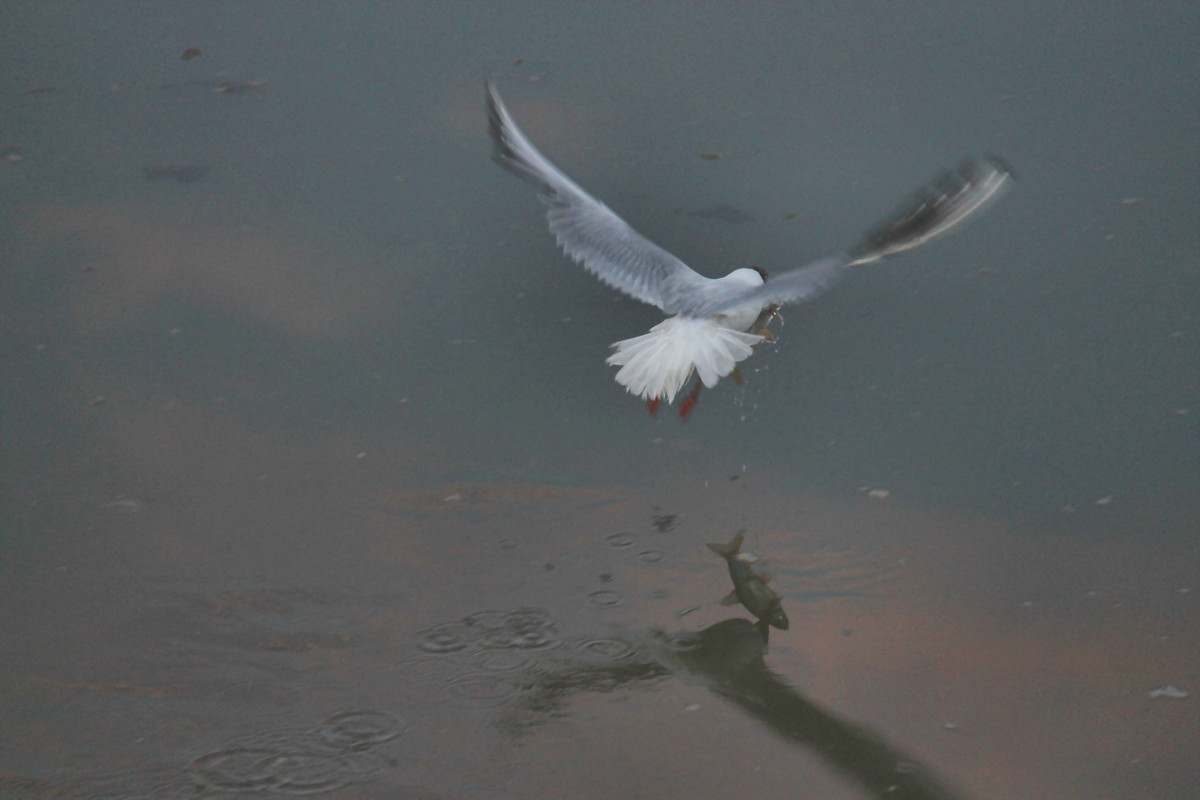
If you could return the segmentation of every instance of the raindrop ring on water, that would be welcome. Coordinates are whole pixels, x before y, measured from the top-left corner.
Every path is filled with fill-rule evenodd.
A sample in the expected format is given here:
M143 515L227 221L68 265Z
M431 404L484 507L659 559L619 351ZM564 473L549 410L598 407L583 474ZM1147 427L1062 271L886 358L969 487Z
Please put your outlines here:
M366 750L383 742L396 738L406 730L407 722L385 711L359 710L335 714L322 722L316 732L319 739L325 744L337 750L357 752Z
M477 628L485 630L490 630L502 627L506 622L511 612L507 612L495 610L490 610L476 613L464 618L461 622L464 625L471 628Z
M505 616L504 623L505 627L547 627L553 624L551 617L545 612L532 608L522 608L510 612Z
M192 763L193 772L206 786L216 789L248 791L261 791L278 786L280 779L273 767L274 761L280 756L280 752L274 749L238 747L220 750L197 757Z
M271 760L271 766L279 781L273 788L276 792L290 794L311 794L327 792L346 786L354 780L356 772L339 757L317 753L296 752L280 754Z
M483 650L471 659L474 664L481 668L490 672L504 672L521 670L531 664L531 658L514 649Z
M447 678L448 674L452 676L453 667L458 661L452 658L448 660L438 655L430 656L423 656L419 655L398 662L403 666L402 673L411 679L419 682Z
M422 633L418 646L424 651L432 653L450 653L462 651L469 646L469 640L464 636L460 626L454 623L437 626Z
M552 619L544 612L534 609L519 609L504 616L503 624L491 629L482 637L481 644L486 649L521 649L525 650L544 649L558 646L559 640Z
M484 648L497 650L508 649L518 649L527 650L546 649L556 646L559 641L554 631L549 629L534 629L532 630L504 630L494 631L485 636L481 644Z
M620 549L632 546L637 540L637 535L631 532L620 532L606 536L605 540L609 547Z
M587 602L594 607L606 608L615 606L620 604L621 600L620 596L614 592L603 590L590 593L587 597Z
M583 641L577 645L577 649L586 654L606 660L619 660L628 658L635 652L634 647L627 642L614 638L596 638Z
M515 679L505 674L492 672L493 673L476 673L465 675L451 682L449 686L449 693L456 704L476 707L491 708L503 706L514 700L522 690L522 685Z

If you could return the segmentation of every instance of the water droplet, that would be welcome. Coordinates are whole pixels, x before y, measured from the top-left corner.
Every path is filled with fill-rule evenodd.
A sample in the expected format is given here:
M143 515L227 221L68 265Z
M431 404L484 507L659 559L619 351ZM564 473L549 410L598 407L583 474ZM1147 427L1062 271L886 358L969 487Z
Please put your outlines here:
M638 554L637 559L644 563L656 563L661 561L666 557L661 551L653 550L647 550Z

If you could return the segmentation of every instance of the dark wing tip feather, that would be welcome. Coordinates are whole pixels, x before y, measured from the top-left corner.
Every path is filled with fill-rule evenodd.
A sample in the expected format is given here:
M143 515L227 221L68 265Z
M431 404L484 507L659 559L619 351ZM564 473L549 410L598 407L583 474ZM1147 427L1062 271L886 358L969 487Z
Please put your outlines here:
M559 174L556 168L548 162L539 164L537 159L545 159L527 140L514 121L500 97L493 81L489 78L485 83L485 91L489 136L493 143L492 160L511 173L537 188L544 199L553 202L570 202L561 194L573 187L565 176Z
M493 81L489 77L485 82L485 92L488 126L488 132L493 144L492 159L497 163L517 175L529 179L527 171L518 166L522 163L519 156L512 147L507 138L501 103Z
M982 158L965 158L957 167L943 171L912 195L891 214L867 233L850 254L856 263L864 263L911 249L945 232L976 213L1000 195L1015 174L1011 167L999 157L990 154Z
M990 165L1009 178L1015 181L1020 179L1018 172L1012 167L1011 163L999 155L990 151L984 153L982 161Z

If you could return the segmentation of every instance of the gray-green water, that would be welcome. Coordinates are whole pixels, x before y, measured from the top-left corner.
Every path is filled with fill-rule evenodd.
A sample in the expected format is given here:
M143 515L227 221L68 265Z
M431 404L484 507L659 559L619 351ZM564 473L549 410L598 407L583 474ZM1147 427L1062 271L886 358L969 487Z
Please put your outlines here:
M321 796L443 798L1005 797L1194 798L1199 790L1200 551L1200 185L1199 11L1191 4L657 4L8 3L0 11L0 798ZM527 134L569 174L651 238L709 276L750 264L781 271L843 247L921 181L967 152L996 151L1018 169L1017 188L979 220L921 251L864 269L813 305L787 309L779 338L701 400L686 425L625 395L604 363L609 343L644 332L659 313L608 290L557 252L534 193L490 162L481 88L491 73ZM703 546L742 529L771 572L792 624L760 651L743 609L716 604L730 589L724 564Z

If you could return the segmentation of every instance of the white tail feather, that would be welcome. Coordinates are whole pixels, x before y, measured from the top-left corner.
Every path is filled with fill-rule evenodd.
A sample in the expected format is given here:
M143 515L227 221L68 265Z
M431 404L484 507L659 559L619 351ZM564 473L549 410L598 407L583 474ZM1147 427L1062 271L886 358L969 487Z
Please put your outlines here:
M752 355L752 346L762 341L764 337L722 326L713 318L670 317L641 336L614 343L615 352L607 359L607 363L621 367L615 377L629 392L651 400L664 397L670 404L695 369L706 388L711 387L733 371L737 363Z

